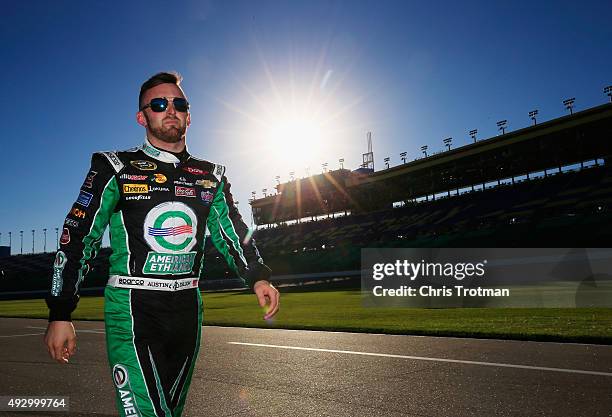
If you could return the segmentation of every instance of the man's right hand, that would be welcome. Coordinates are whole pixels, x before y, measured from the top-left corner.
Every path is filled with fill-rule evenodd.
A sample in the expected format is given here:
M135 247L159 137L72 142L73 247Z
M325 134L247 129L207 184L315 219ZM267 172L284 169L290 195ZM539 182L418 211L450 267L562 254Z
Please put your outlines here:
M68 363L70 357L76 353L76 334L72 322L66 321L53 321L48 324L44 339L44 342L50 354L51 358L62 364Z

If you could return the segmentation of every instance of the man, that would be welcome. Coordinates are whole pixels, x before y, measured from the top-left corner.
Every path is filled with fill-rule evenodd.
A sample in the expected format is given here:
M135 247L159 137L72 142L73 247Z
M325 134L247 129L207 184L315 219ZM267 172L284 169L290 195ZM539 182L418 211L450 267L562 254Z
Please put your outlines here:
M270 304L264 319L273 317L279 309L279 293L268 281L270 270L263 262L233 201L224 166L195 158L188 153L186 146L186 131L190 123L189 104L180 85L179 74L158 73L142 84L136 121L147 130L143 146L120 152L100 152L93 154L91 166L76 201L65 220L59 248L55 259L52 287L47 300L50 312L45 341L51 357L65 364L76 351L76 338L70 315L76 307L80 285L99 249L105 228L110 223L111 254L109 279L105 292L105 325L108 357L116 390L118 408L121 415L177 417L181 415L199 349L202 307L198 284L205 262L203 254L206 228L210 231L212 242L235 271L255 293L261 307Z

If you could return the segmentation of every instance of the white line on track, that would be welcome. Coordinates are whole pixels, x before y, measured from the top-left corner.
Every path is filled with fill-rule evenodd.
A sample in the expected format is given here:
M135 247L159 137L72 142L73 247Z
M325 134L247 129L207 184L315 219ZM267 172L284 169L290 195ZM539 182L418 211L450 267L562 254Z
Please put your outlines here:
M27 334L9 335L0 335L0 337L5 338L16 337L29 336L33 336L42 335L45 333L30 333L32 334Z
M390 354L365 352L341 350L302 347L264 344L240 342L226 342L230 344L262 347L286 349L312 351L334 353L340 353L356 355L384 357L407 359L415 360L464 364L510 368L521 369L559 372L566 373L594 375L612 377L612 372L605 372L582 370L522 365L502 363L462 360L426 357L413 356Z
M103 329L88 329L90 330L84 329L76 329L76 333L90 333L101 334L105 334L105 330ZM46 329L46 327L30 326L26 326L27 328L36 329Z

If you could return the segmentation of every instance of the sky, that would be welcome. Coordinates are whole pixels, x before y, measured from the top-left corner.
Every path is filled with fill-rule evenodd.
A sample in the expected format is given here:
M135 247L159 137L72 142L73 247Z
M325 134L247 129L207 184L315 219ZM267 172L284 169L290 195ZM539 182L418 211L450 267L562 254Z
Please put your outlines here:
M32 230L36 230L35 252L43 250L42 228L48 228L47 251L55 247L55 226L60 228L79 191L94 151L127 149L142 143L146 132L135 121L140 84L158 71L178 71L184 78L182 85L191 104L192 122L186 137L191 154L224 165L241 212L250 225L250 192L274 189L276 175L286 182L291 171L298 177L321 172L323 163L336 170L342 157L346 168L357 169L367 148L366 133L372 132L376 171L384 168L383 158L391 157L391 166L401 163L399 152L407 152L410 160L421 156L421 145L428 145L430 153L444 150L443 138L453 137L453 148L472 142L467 132L477 128L479 140L498 135L496 121L507 119L507 132L529 126L528 111L538 109L540 122L567 114L561 101L575 96L575 112L606 103L603 87L612 84L612 1L495 2L487 1L235 1L144 2L3 0L0 18L1 86L3 95L0 178L0 245L8 245L8 231L13 231L12 253L20 253L19 230L24 230L24 253L32 252Z

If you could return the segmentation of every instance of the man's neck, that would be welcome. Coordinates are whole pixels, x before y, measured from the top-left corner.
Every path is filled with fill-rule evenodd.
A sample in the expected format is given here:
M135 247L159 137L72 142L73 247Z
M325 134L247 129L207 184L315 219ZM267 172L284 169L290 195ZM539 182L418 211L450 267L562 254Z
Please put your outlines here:
M174 143L168 143L160 140L151 135L147 135L147 138L152 145L157 148L174 153L179 153L185 150L186 144L186 140L184 135L181 141Z

